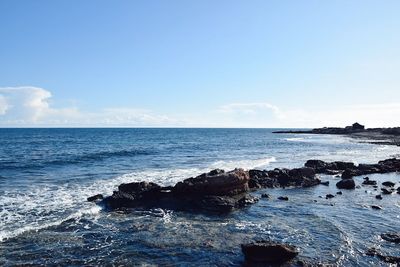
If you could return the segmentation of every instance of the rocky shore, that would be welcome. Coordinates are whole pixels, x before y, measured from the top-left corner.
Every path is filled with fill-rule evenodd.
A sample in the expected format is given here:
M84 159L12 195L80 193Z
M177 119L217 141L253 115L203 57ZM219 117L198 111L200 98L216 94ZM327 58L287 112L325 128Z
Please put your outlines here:
M340 127L329 127L317 128L309 130L290 130L276 131L273 133L282 134L321 134L340 135L344 135L360 140L367 141L368 143L379 144L395 145L400 146L400 127L386 128L365 128L365 126L358 123L354 123L353 125L342 128Z
M358 185L352 177L380 173L400 172L400 159L392 158L377 162L376 164L355 164L351 162L328 162L312 159L307 161L303 167L294 169L252 170L246 171L241 168L226 172L224 170L216 169L198 176L186 179L172 186L162 186L149 182L136 182L119 185L118 190L111 195L104 198L101 194L90 197L88 201L95 202L109 210L124 210L134 208L146 209L155 208L161 208L179 211L224 213L256 203L259 199L251 194L254 190L265 188L311 187L321 185L329 185L329 181L320 181L320 173L340 177L340 181L335 184L338 189L353 190L362 186L371 186L378 190L377 181L372 180L368 177L364 177L363 182ZM290 260L298 254L298 250L288 244L280 244L263 241L243 245L242 250L247 261L280 263ZM376 199L383 199L383 195L400 194L400 187L395 187L397 181L386 181L381 184L381 192L376 195ZM399 259L392 256L384 255L372 248L365 255L375 256L388 263L398 263ZM399 243L399 233L382 233L382 239L395 243ZM325 199L337 197L343 193L339 191L336 195L328 194ZM280 196L279 200L289 200L284 196ZM371 209L381 209L381 207L374 205ZM269 194L263 194L262 198L269 198ZM299 266L310 266L304 264Z

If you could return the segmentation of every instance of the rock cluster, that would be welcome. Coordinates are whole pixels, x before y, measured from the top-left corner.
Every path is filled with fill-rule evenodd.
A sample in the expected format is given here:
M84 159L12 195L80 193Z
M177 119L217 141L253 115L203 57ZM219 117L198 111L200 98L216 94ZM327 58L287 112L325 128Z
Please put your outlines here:
M196 177L187 179L178 183L172 187L163 187L154 183L144 182L138 182L122 184L118 187L118 191L114 191L113 195L105 198L101 203L110 209L131 208L164 208L174 210L198 210L218 212L227 212L256 202L258 199L248 194L249 189L248 182L250 178L247 172L241 169L236 169L227 173L222 170L214 170Z

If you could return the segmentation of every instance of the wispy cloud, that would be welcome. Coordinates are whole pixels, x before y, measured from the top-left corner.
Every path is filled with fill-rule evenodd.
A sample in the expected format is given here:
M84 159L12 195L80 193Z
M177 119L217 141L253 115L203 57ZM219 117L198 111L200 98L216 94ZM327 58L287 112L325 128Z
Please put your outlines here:
M6 87L0 88L0 125L13 126L109 126L161 126L178 125L182 122L164 115L160 115L156 114L150 110L133 108L106 108L97 112L83 112L76 107L58 108L51 106L50 100L52 96L51 92L42 88L26 86L27 87Z
M220 112L225 113L236 113L255 114L261 112L270 111L276 116L279 118L284 118L285 116L283 112L276 106L269 103L263 102L260 102L256 103L234 103L223 105L218 109Z

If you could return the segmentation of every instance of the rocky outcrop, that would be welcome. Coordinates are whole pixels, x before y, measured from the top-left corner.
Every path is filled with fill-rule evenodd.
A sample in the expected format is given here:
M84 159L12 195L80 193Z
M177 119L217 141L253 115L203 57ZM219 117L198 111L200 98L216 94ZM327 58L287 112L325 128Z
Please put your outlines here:
M398 266L397 264L400 264L400 257L385 255L383 255L380 251L375 248L370 248L365 254L369 256L375 256L379 258L381 260L387 263L396 264L396 265L394 266Z
M141 207L144 208L163 208L175 210L198 210L216 212L228 212L234 209L243 207L247 205L255 203L258 199L248 194L249 189L248 185L249 177L248 173L241 169L236 169L227 173L222 170L214 170L196 177L187 179L178 183L172 187L163 187L154 183L144 182L137 182L126 184L122 184L118 187L118 191L114 191L113 195L106 198L101 203L110 209L131 208Z
M261 241L242 245L242 251L245 257L247 263L262 263L277 264L287 262L295 258L298 254L298 249L291 245L275 243L267 241Z
M400 172L400 159L393 158L380 161L376 164L362 164L356 165L351 162L343 162L339 161L331 162L327 162L320 160L309 160L305 163L305 167L313 168L317 174L337 174L341 173L341 177L344 179L348 179L357 176L366 175L376 173L381 173ZM368 178L365 184L369 184L369 178ZM386 184L390 186L392 184L388 183ZM371 182L371 184L375 182Z

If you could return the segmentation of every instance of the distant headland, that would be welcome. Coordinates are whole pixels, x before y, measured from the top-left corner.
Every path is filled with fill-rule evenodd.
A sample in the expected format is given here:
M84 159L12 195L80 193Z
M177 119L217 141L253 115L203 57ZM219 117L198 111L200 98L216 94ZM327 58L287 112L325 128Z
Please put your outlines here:
M395 145L400 146L400 127L384 128L367 128L363 125L357 122L349 126L343 127L329 127L317 128L310 130L292 130L276 131L273 133L284 134L320 134L343 135L347 135L351 137L356 138L367 140L368 143L380 144Z

